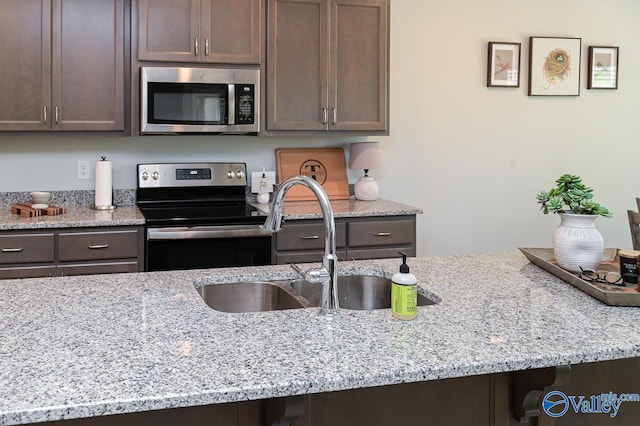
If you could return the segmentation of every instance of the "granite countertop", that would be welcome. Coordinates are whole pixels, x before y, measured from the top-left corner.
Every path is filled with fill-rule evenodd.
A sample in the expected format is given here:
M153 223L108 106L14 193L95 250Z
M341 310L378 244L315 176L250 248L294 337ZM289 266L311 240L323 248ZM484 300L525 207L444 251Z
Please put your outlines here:
M388 216L409 215L422 214L423 210L419 208L383 199L378 199L374 201L360 201L353 198L342 200L331 200L331 205L335 218L346 217L359 217ZM289 201L284 204L283 214L285 219L318 219L322 218L320 207L318 201ZM270 211L270 204L250 203L260 211L266 214Z
M288 266L274 266L12 280L0 281L0 424L13 424L294 395L429 380L640 356L640 308L609 307L530 263L518 252L408 259L421 291L439 303L418 308L417 320L406 322L393 319L389 309L370 311L344 310L335 318L319 315L317 308L237 314L212 311L199 296L195 286L238 281L288 279L295 276ZM390 275L398 269L398 259L340 262L340 274Z
M112 211L101 211L95 210L87 206L64 206L68 209L66 213L52 216L24 217L17 214L12 214L9 206L0 208L0 230L16 230L83 227L110 226L142 225L146 224L144 218L139 210L136 206L127 206L119 207Z
M145 225L145 220L142 214L135 205L122 206L110 212L103 212L94 210L88 206L69 206L63 204L67 209L67 213L53 216L43 216L27 218L11 213L10 205L0 206L0 230L15 230L106 226ZM348 200L335 200L331 202L335 217L360 217L406 215L421 214L422 210L418 208L391 201L381 199L374 201L359 201L352 198ZM284 208L285 219L318 219L322 218L318 202L310 201L308 202L286 202ZM269 205L250 203L266 216L269 210Z

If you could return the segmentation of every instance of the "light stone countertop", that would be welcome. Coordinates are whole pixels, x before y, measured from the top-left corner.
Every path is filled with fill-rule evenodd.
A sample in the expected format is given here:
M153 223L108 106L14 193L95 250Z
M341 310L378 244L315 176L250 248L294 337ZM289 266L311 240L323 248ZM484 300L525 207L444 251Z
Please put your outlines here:
M95 210L87 206L68 206L67 213L51 216L23 217L17 214L12 214L9 207L0 208L0 230L17 230L40 229L84 227L119 226L136 225L145 225L145 220L138 208L134 206L127 206L119 207L112 211L101 211Z
M65 206L68 213L52 216L43 216L27 218L11 213L9 204L0 208L0 231L13 230L109 226L144 225L145 219L137 207L133 205L120 207L110 212L103 212L92 209L88 206ZM403 204L381 199L374 201L359 201L352 198L348 200L335 200L331 202L335 217L362 217L406 215L422 214L421 209ZM308 201L310 202L286 202L284 209L285 219L319 219L322 217L318 202ZM250 203L266 215L269 210L269 205Z
M361 217L411 215L422 214L423 210L419 208L388 200L382 199L378 199L374 201L360 201L353 198L342 200L331 200L331 205L335 218L348 217ZM321 219L322 215L318 201L287 201L284 205L283 214L285 220L302 219ZM266 215L270 209L270 204L250 203Z
M419 307L417 320L405 322L392 319L389 309L370 311L343 311L335 318L318 315L317 308L235 314L214 311L201 300L195 286L225 282L286 279L295 277L287 265L274 266L50 278L0 281L0 424L14 424L248 400L429 380L640 356L640 308L608 307L534 265L517 252L408 259L411 270L418 279L419 290L437 301L436 305ZM340 274L390 275L398 269L398 259L340 262Z

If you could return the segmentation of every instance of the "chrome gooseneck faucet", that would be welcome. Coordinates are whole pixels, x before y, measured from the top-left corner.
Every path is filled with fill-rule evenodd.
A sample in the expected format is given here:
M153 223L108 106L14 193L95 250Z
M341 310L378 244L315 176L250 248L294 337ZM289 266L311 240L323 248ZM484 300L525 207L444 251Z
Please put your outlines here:
M266 229L274 233L281 229L282 223L284 198L288 190L295 185L302 185L308 187L315 195L320 205L325 227L325 250L323 260L323 267L304 271L294 264L290 265L307 280L312 283L321 283L323 286L321 304L321 314L337 314L339 310L337 283L337 265L338 261L336 253L335 232L335 223L334 216L328 196L320 184L316 181L306 176L296 175L285 180L279 187L274 195L270 211L264 225Z

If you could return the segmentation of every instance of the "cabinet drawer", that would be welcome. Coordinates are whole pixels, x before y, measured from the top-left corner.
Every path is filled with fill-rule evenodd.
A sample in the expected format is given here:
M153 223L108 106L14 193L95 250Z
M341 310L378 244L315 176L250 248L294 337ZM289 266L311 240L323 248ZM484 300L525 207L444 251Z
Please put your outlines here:
M54 234L21 234L0 236L0 264L30 263L43 262L53 262L54 258Z
M408 219L406 220L392 220L355 222L349 223L348 234L349 247L377 246L413 244L415 237L415 221Z
M281 231L276 234L276 251L299 250L311 250L324 249L324 223L320 221L312 223L297 223L291 222L284 225ZM336 223L336 247L345 247L346 223Z
M0 279L28 278L33 278L55 276L55 265L46 265L44 266L34 266L16 267L0 268Z
M84 232L64 233L60 233L58 237L58 261L66 261L134 258L138 258L138 232L134 228L133 230Z
M114 262L79 264L58 265L58 275L64 276L77 275L102 274L117 273L139 272L138 262L134 260L131 261Z

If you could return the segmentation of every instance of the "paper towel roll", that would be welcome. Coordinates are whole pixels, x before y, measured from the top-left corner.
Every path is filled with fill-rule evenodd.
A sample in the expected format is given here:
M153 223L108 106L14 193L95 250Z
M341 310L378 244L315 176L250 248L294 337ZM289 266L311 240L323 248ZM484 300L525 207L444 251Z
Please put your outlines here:
M112 205L112 166L110 161L103 158L102 160L96 163L95 195L95 207L106 207Z

